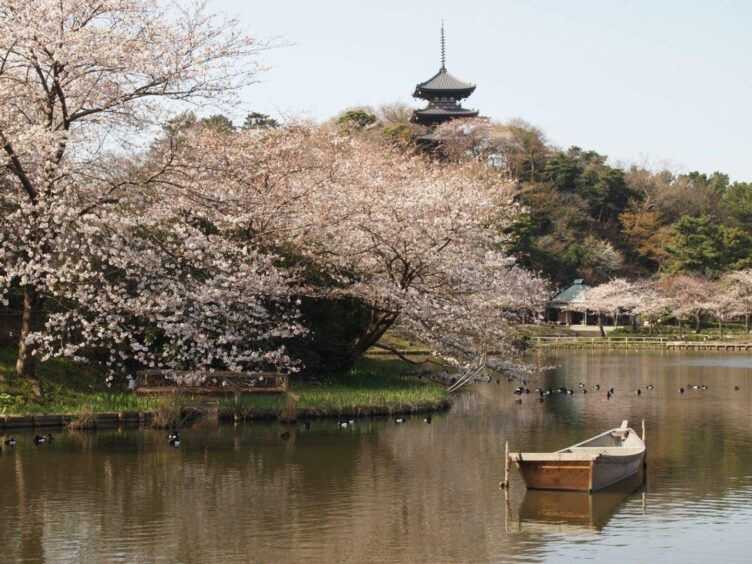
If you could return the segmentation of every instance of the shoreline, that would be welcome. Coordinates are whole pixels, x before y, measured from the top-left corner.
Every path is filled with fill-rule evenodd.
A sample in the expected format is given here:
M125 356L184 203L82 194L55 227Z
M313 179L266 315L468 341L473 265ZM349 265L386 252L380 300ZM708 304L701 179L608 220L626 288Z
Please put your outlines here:
M276 421L286 424L309 420L322 420L346 417L362 419L401 415L405 416L444 412L451 408L452 401L447 396L445 400L431 404L408 405L394 404L351 406L335 410L316 408L298 410L292 418L280 409L267 410L263 409L243 408L238 409L229 405L201 406L197 404L188 404L179 416L181 421L175 424L158 424L159 412L127 412L90 414L86 413L27 415L0 415L0 432L13 430L46 429L90 430L118 428L125 426L158 428L185 427L201 420L214 419L217 423L258 422L267 422ZM87 422L79 426L73 426L85 417Z
M96 382L95 375L88 379L85 387L76 383L81 369L69 363L50 366L41 380L45 395L43 400L32 399L20 387L0 388L0 433L7 429L50 428L88 429L131 424L168 428L189 424L197 419L215 418L219 421L262 421L277 420L283 422L303 419L350 418L436 412L448 409L452 403L445 386L410 375L412 366L399 359L362 357L348 372L332 375L321 383L292 382L287 392L272 395L244 393L236 403L234 396L214 397L177 393L161 396L143 396L125 391L106 391L92 387ZM6 371L10 376L12 365L9 361Z

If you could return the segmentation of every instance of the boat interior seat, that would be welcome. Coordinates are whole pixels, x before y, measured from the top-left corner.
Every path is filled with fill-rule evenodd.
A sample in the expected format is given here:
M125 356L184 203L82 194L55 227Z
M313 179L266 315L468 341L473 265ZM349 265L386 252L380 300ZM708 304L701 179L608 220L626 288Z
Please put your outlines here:
M562 452L569 452L575 454L595 454L618 455L627 455L639 452L640 448L628 447L612 447L602 446L600 447L572 447Z

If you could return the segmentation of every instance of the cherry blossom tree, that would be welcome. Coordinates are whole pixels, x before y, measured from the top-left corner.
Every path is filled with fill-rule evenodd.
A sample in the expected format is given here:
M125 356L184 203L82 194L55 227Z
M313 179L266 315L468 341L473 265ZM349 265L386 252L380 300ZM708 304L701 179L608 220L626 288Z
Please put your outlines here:
M275 330L259 293L271 279L270 301L280 307L285 300L284 283L271 258L261 255L249 245L232 245L222 225L208 225L217 216L188 205L191 195L160 184L167 162L142 175L139 166L109 154L117 147L132 148L128 138L165 119L176 103L229 102L237 87L255 79L257 69L253 55L267 46L239 31L235 22L212 19L201 2L189 7L167 6L154 0L34 0L6 0L0 7L0 190L0 298L18 288L23 301L16 372L33 379L36 354L78 354L83 346L108 340L126 346L119 354L134 354L144 363L179 365L189 358L201 365L212 366L218 343L227 364L256 360L255 351L238 349L240 327L251 326L256 337L266 339L295 329L289 319ZM137 319L152 322L165 342L157 359L146 354L144 338L129 330ZM220 335L218 318L232 318L229 331ZM282 350L276 358L286 365Z
M719 334L721 339L724 335L724 328L723 323L732 317L736 312L735 308L737 304L735 292L725 279L721 279L709 283L711 291L702 305L703 309L715 318L718 324Z
M631 312L638 306L639 296L636 285L622 278L615 278L606 283L587 289L577 301L577 307L584 312L591 311L596 313L601 336L605 336L603 321L604 315L612 315L615 324L617 324L619 315L624 312Z
M509 326L518 322L520 312L539 309L545 300L545 283L519 268L503 251L502 228L518 211L512 200L512 188L499 177L499 172L482 164L445 164L432 162L417 154L406 153L371 138L303 124L292 124L273 130L255 130L224 136L211 131L191 130L182 138L183 148L175 157L182 167L193 166L200 185L223 184L222 212L236 218L239 231L263 241L268 248L283 249L297 267L326 272L334 284L297 289L310 295L346 297L367 305L371 321L354 348L358 355L376 345L387 330L396 326L460 369L468 378L490 367L506 366L517 355L509 340Z
M707 280L698 276L679 275L669 277L663 280L661 285L663 293L669 305L669 309L677 321L680 337L683 337L683 321L689 319L695 319L695 333L700 333L702 315L713 291Z
M741 270L729 272L723 279L725 286L730 293L734 315L742 316L744 320L745 332L750 333L750 316L752 313L752 269Z
M656 325L666 316L671 314L672 301L664 294L661 286L660 281L652 278L635 281L634 285L636 302L633 310L634 314L638 315L648 323L650 333L652 333Z

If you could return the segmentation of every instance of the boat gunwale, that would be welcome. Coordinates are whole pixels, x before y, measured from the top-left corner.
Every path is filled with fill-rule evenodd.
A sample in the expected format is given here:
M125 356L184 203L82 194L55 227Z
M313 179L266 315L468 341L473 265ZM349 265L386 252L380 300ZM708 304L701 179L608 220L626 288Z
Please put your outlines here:
M646 446L637 433L631 428L623 427L613 428L583 441L553 452L520 452L508 453L511 460L518 464L526 462L544 462L548 461L557 462L586 462L602 460L608 460L614 462L625 461L634 457L642 456L646 451ZM632 433L638 442L637 446L586 447L581 446L615 432L625 433L625 437ZM622 454L618 452L611 453L565 452L571 449L578 448L600 448L626 452Z

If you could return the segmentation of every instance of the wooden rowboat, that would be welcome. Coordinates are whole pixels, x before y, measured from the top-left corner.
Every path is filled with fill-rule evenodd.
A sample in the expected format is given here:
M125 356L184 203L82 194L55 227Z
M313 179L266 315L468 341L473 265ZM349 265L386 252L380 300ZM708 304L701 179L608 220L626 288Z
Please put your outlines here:
M528 489L572 490L593 492L605 488L639 472L646 453L645 443L625 420L619 428L612 429L585 441L564 449L551 453L509 453L509 459L516 464Z

